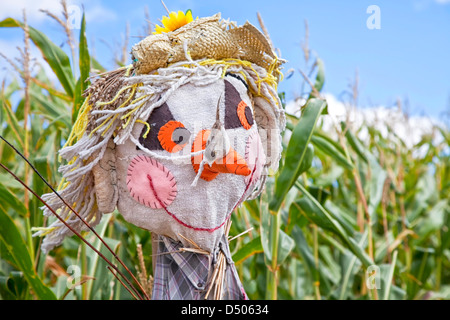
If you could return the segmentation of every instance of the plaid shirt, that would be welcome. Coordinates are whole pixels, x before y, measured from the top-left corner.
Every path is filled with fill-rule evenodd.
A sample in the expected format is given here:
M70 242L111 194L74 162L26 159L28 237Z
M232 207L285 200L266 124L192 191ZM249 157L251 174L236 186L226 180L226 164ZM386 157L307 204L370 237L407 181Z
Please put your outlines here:
M158 236L158 247L157 258L154 273L154 278L152 299L157 300L197 300L204 299L208 290L210 279L220 251L224 253L227 261L223 287L223 300L241 300L248 298L240 281L234 264L231 258L227 240L224 236L218 247L208 256L203 254L190 252L180 252L179 250L183 247L182 243L163 236ZM212 299L213 295L211 291L207 299Z

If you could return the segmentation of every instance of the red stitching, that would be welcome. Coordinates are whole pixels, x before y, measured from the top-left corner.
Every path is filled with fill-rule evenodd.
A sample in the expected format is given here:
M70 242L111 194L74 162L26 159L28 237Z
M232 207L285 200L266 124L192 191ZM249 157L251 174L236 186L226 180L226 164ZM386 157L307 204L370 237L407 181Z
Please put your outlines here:
M223 223L218 226L214 228L204 228L194 227L190 225L189 225L182 221L169 211L168 210L167 208L162 202L158 196L154 187L153 182L151 176L147 173L147 177L149 181L150 187L153 193L153 194L161 206L166 212L166 213L177 221L177 222L186 227L192 229L196 231L207 231L211 233L217 230L223 226L231 216L232 213L243 199L249 188L253 178L253 176L256 170L256 165L252 172L250 179L243 194L239 200L231 211L226 218Z

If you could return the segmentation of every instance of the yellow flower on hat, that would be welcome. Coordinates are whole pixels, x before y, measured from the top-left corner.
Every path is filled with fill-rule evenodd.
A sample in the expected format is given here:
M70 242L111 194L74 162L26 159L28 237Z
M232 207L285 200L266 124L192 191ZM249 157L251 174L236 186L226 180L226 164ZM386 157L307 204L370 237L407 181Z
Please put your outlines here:
M178 13L174 12L170 12L169 17L165 16L163 17L161 22L163 25L163 27L157 25L153 34L158 34L165 33L176 30L181 27L193 21L193 18L191 10L189 10L185 13L181 12L183 11L178 11Z

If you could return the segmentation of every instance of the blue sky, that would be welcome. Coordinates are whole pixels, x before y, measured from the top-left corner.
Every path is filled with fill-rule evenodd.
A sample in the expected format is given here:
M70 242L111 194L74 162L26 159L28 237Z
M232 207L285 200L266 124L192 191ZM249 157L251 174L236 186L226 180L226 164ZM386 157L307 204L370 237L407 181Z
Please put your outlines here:
M309 43L313 56L318 56L324 61L326 69L326 80L324 91L340 98L354 79L357 70L360 82L359 105L363 107L383 105L392 106L398 98L409 101L408 113L419 115L427 115L438 118L450 109L450 0L406 0L386 1L369 0L318 1L281 0L277 1L229 0L225 1L165 0L166 5L173 11L191 9L194 15L201 17L221 12L222 16L242 24L247 20L259 27L255 13L260 12L276 47L280 49L283 57L289 61L285 66L285 71L292 68L306 71L301 46L305 32L304 19L309 21ZM83 5L87 15L87 35L91 48L95 47L96 57L106 66L112 66L113 53L124 35L127 22L130 26L130 40L129 47L140 39L134 36L142 35L145 21L144 8L148 7L151 21L155 23L166 13L159 0L138 1L74 0L67 3L74 5ZM38 8L44 8L56 13L60 12L59 0L33 1L29 0L1 1L0 20L10 16L21 18L21 7L26 6L30 25L42 30L53 40L67 49L59 26L39 12ZM12 57L18 52L14 47L20 44L23 34L18 30L0 30L0 51ZM285 91L288 99L294 98L300 91L302 78L298 72L281 83L280 90ZM366 11L369 5L377 5L380 9L380 29L369 30L365 23L370 15ZM6 77L5 63L0 61L0 78Z

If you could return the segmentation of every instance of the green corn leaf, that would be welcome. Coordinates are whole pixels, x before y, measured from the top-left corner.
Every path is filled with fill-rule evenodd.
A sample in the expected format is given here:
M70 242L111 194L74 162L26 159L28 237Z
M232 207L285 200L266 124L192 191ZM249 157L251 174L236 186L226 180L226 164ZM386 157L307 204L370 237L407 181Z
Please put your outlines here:
M273 193L273 179L267 179L265 190L262 192L260 200L260 233L261 243L265 256L266 260L266 264L272 260L272 250L270 241L271 237L271 225L273 217L269 210L269 204L268 206L269 198L269 193Z
M346 140L357 154L364 162L368 162L368 160L365 153L365 149L362 144L359 140L352 132L347 126L345 122L341 122L342 131L345 132Z
M448 199L444 199L435 204L426 214L423 218L421 222L418 226L417 234L421 237L418 239L425 239L431 233L442 228L444 225L446 215L450 212L450 208Z
M368 207L369 213L373 221L375 222L377 217L376 214L376 210L381 200L385 181L387 177L387 173L380 165L376 157L365 147L363 145L357 137L352 133L350 129L346 127L345 123L341 123L343 129L346 133L347 140L352 147L362 160L368 164L370 169L370 178L367 182L368 194Z
M261 245L264 252L265 253L266 263L269 267L272 263L272 256L274 236L274 230L272 227L278 216L271 214L268 208L268 194L271 193L272 189L273 182L268 180L267 184L266 189L262 194L261 201L261 220L260 229ZM278 228L279 235L277 255L277 265L281 265L289 255L295 246L294 240L286 233L282 230Z
M68 96L74 98L74 92L75 82L71 67L70 60L66 53L58 46L53 43L45 34L29 26L29 31L30 37L33 42L40 50L44 58L50 66L59 80L62 86L65 90ZM22 27L24 23L12 18L7 18L0 22L0 27Z
M314 134L311 139L311 141L315 147L319 149L327 155L334 159L338 164L347 169L352 170L354 167L352 163L347 159L342 149L336 147L332 142L321 135Z
M308 146L313 134L314 129L319 118L326 103L325 101L318 99L311 99L307 104L304 109L301 117L292 133L286 152L284 164L276 181L274 197L270 203L269 207L272 212L278 212L287 194L301 173L305 171L306 167L304 163L306 158L311 156L311 152Z
M317 72L314 84L314 87L317 92L321 92L322 89L324 85L325 79L325 70L323 61L319 58L317 58L315 64L317 68ZM315 94L314 90L312 90L308 98L308 100L315 98L317 98ZM323 109L326 110L326 108Z
M24 276L36 295L41 300L55 300L56 298L52 291L46 286L38 276L33 266L33 263L24 240L21 236L19 231L13 221L8 215L2 205L0 205L0 239L4 244L8 251L14 259L15 265L23 272Z
M76 94L75 95L72 111L72 115L71 118L72 124L75 123L76 120L83 101L82 92L82 85L81 78L79 78L76 84L75 89Z
M306 240L305 236L302 230L297 226L295 226L292 231L292 235L295 241L295 250L302 258L302 262L311 277L314 282L320 282L320 268L317 268L312 250L308 244Z
M80 32L79 47L79 62L80 74L80 78L82 82L82 92L88 87L89 83L87 80L89 78L90 66L91 61L89 52L88 47L86 35L86 25L85 14L83 13Z
M63 122L66 128L70 128L71 126L68 110L64 108L64 106L53 103L49 101L47 97L41 94L31 91L30 90L30 95L34 100L37 104L42 114L51 121L58 119Z
M376 214L376 210L380 203L382 198L385 181L387 177L387 173L380 165L375 157L367 150L366 155L369 161L370 170L371 172L370 179L368 182L369 189L368 196L368 208L372 221L376 221L377 217Z
M336 219L332 217L330 213L324 208L320 204L300 183L296 183L296 187L308 198L309 204L308 210L310 210L308 213L310 218L315 222L319 222L320 226L338 235L347 247L362 263L366 267L372 265L373 263L366 253L359 247L354 238L347 234L344 228Z
M322 211L318 209L314 202L310 199L306 197L303 197L295 202L299 207L301 211L311 222L324 229L332 232L337 233L338 232L335 226L336 222L331 220L333 219L328 217Z
M407 282L407 286L406 291L408 300L411 300L417 297L420 289L425 287L428 279L432 273L435 267L435 261L434 257L435 251L433 248L421 248L417 247L413 255L413 261L411 267L411 274L410 278Z
M325 67L323 61L319 58L316 59L316 64L318 69L314 85L315 89L319 92L321 92L325 82Z
M263 251L263 250L260 237L258 237L253 239L249 242L244 245L234 254L232 258L236 265L240 264L241 263L250 257L258 253L264 252Z
M283 263L295 247L295 243L293 239L282 230L280 230L279 237L278 250L277 261L277 265L282 265Z
M20 148L23 148L23 137L25 136L24 131L22 126L20 126L17 118L15 113L12 111L11 106L7 100L3 100L2 103L3 118L5 119L7 124Z
M3 184L0 184L0 199L2 199L2 203L10 206L13 207L16 212L23 216L27 215L27 210L25 206L21 200L4 186Z
M94 278L97 272L97 269L99 265L99 260L101 260L100 256L94 251L89 248L88 256L90 257L89 270L88 276L92 277ZM104 237L106 230L112 217L112 213L104 216L99 224L95 229L99 236L102 238ZM88 283L87 296L93 298L95 294L94 287L94 282L91 281ZM95 238L93 245L99 252L103 245L99 238ZM106 273L103 271L102 269L102 273ZM108 257L108 255L105 256ZM108 252L110 255L109 251Z
M343 300L347 299L355 278L356 273L359 271L361 265L356 256L352 254L347 250L346 253L340 255L339 260L341 267L342 274L341 275L341 281L339 291L339 300Z
M381 297L385 300L389 300L390 295L393 284L392 282L397 261L398 252L397 250L393 252L392 263L389 265L386 280L384 284L383 296Z
M81 23L79 53L79 59L80 77L77 82L75 88L75 96L73 108L72 113L72 124L76 121L80 109L84 99L83 94L87 88L89 84L88 80L89 76L91 61L90 55L88 49L87 41L86 36L86 27L85 14L83 13L82 21Z

